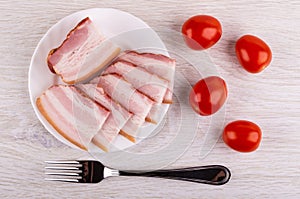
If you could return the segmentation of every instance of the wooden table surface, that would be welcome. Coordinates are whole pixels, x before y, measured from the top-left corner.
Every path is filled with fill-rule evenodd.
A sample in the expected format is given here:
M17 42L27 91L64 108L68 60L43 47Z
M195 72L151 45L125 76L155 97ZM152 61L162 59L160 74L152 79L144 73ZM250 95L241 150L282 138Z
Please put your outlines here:
M0 198L193 198L300 198L300 87L300 40L300 2L296 0L274 1L267 0L197 1L192 0L180 1L163 0L155 1L101 1L79 0L40 1L36 0L27 1L13 0L8 1L0 0L0 44L1 65L0 80L1 103L0 108L1 119L0 124L1 133L0 142ZM223 38L213 47L207 51L221 76L228 82L229 96L226 106L225 123L237 119L249 119L259 124L264 132L261 145L256 152L246 154L236 152L227 148L221 138L206 158L199 158L199 144L202 138L197 137L184 155L169 167L177 167L215 164L224 164L232 170L232 179L228 184L221 186L213 186L160 179L121 177L107 179L100 184L86 185L44 182L44 160L89 158L89 154L71 148L63 144L46 131L35 115L30 103L28 89L28 71L31 57L37 44L48 29L63 17L80 10L98 7L108 7L123 10L139 17L156 30L163 28L179 31L184 21L192 15L201 14L213 15L221 21L223 28ZM234 53L234 42L240 36L248 33L257 35L266 41L272 48L273 58L271 65L262 73L255 75L247 73L239 66Z

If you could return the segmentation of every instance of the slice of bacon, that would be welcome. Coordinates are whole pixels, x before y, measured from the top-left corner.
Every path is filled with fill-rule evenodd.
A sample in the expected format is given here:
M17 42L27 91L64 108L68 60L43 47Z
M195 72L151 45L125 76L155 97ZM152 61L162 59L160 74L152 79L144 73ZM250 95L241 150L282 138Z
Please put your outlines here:
M110 112L86 96L73 86L69 86L57 85L58 86L53 86L46 90L36 101L37 106L39 110L44 117L55 130L61 135L75 145L84 150L88 150L88 146L92 139L103 125L105 121L109 116Z
M103 88L106 93L115 101L119 103L130 112L143 118L147 118L146 117L150 110L154 102L146 96L136 90L131 84L127 82L119 76L115 75L107 74L109 75L103 75L99 77L99 80L98 85Z
M105 39L99 32L90 19L87 17L80 22L74 29L70 31L66 38L59 47L51 50L48 55L47 61L49 69L53 72L61 76L62 80L66 83L71 84L85 80L95 73L101 69L120 53L120 48L118 47L110 41Z
M172 92L173 88L175 71L175 67L176 63L175 60L165 56L164 55L148 53L140 53L133 51L126 51L120 55L117 60L121 60L133 63L133 64L144 68L149 72L153 74L155 74L168 81L169 81L169 85L163 101L165 103L172 103Z
M94 79L89 83L93 83L97 84L104 89L105 93L106 93L115 101L119 103L130 112L134 114L127 122L121 130L120 133L131 141L135 141L134 137L136 137L140 128L144 124L145 120L147 121L152 121L152 119L147 117L148 114L154 103L155 102L135 89L131 84L127 82L119 76L110 74L106 75L102 75Z
M107 152L111 143L116 137L119 133L121 129L132 115L131 113L130 113L124 108L119 104L115 102L104 92L103 88L100 87L95 84L78 84L77 87L82 91L85 93L92 99L110 111L111 113L105 122L102 127L94 137L93 136L92 142L96 145L103 150Z
M138 67L129 62L123 61L119 61L110 66L102 73L103 75L108 74L117 74L119 75L128 82L132 84L135 89L136 89L150 98L157 103L162 103L165 94L169 83L167 80L161 78L154 74L147 72L144 68Z

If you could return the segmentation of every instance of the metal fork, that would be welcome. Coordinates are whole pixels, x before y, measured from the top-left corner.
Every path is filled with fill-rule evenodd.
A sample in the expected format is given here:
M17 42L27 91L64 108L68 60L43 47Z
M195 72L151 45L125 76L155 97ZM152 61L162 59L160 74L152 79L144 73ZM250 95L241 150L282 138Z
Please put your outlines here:
M168 170L157 170L149 172L120 171L106 167L101 163L97 161L89 160L76 160L74 161L46 161L45 174L51 176L51 178L45 178L45 180L56 181L70 182L83 183L97 183L108 177L115 176L128 176L151 177L164 178L178 180L200 183L215 185L221 185L227 183L229 180L231 175L229 169L223 166L219 165L202 166L196 167L184 168Z

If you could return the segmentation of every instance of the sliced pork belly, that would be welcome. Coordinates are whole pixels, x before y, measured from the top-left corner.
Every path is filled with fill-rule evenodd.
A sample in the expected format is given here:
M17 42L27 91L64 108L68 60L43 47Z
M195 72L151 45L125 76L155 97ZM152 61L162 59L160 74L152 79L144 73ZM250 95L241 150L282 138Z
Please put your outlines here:
M110 112L90 99L84 95L78 90L74 86L70 86L56 85L58 86L53 86L48 89L37 99L36 103L38 108L41 113L45 118L53 127L60 134L65 138L80 148L86 150L88 149L88 145L99 130L103 125L105 121L109 116Z
M50 51L47 60L48 66L51 71L61 76L62 80L69 84L73 84L85 80L98 71L108 63L119 54L120 48L118 47L108 40L107 40L99 33L97 29L93 24L91 20L87 17L80 22L74 29L70 31L66 38L60 46Z
M108 151L110 143L114 140L119 133L121 129L132 115L131 113L130 113L124 108L119 104L118 104L111 99L104 91L101 87L97 86L97 84L80 84L76 86L82 91L87 94L90 98L94 100L110 111L111 113L101 128L92 140L92 142L103 150Z
M100 76L99 80L98 85L102 87L107 94L114 100L118 102L130 112L143 118L147 118L146 117L150 110L154 102L146 96L136 90L131 84L127 82L119 76L110 74L108 75L104 75Z
M146 71L144 68L138 67L129 62L121 61L119 61L108 67L102 74L117 74L123 77L125 80L133 85L133 87L150 98L154 101L158 103L162 103L165 94L168 87L169 82L168 81Z
M156 102L151 109L147 116L149 122L153 123L157 123L158 119L160 116L161 104L166 93L168 86L169 82L168 81L148 72L144 68L138 67L129 62L123 61L118 61L112 65L107 68L102 74L117 74L123 77L127 81L132 84L135 88Z
M161 117L163 106L167 105L165 104L163 104L157 103L153 105L149 113L148 112L148 117L152 119L152 123L153 123L157 124L159 120Z
M151 121L151 118L146 118L152 107L154 103L151 99L134 89L131 84L122 79L120 76L108 74L108 75L99 76L90 82L95 83L102 87L107 94L115 101L119 103L124 107L130 112L134 114L127 122L121 130L121 134L129 139L129 140L134 141L134 137L137 135L138 131L145 121L145 118L147 121Z
M145 118L143 118L137 115L133 115L126 123L120 131L120 134L127 138L129 140L133 142L135 142L135 137L137 137L140 129L145 122Z
M146 53L140 53L133 51L126 51L120 55L118 59L119 60L127 61L133 63L138 66L144 68L149 72L153 74L155 74L168 81L169 81L169 86L167 91L164 97L164 103L172 103L172 93L174 81L175 69L175 64L176 66L175 60L172 59L163 55L158 54Z

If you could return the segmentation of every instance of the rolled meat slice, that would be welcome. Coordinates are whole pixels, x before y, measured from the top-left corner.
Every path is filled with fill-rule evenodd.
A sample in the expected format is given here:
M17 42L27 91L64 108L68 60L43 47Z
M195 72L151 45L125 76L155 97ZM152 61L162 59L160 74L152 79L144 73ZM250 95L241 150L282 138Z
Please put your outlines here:
M130 113L124 108L119 104L114 101L105 93L103 88L102 88L96 84L78 84L77 87L82 91L85 93L92 99L110 111L111 113L105 122L102 127L94 137L93 136L92 142L100 148L105 151L109 151L109 147L111 143L116 137L119 133L121 129L132 115L131 113Z
M134 114L127 122L121 130L120 134L124 136L130 140L134 142L140 128L144 124L145 120L147 121L151 121L151 118L146 118L152 107L154 103L152 100L135 89L131 84L127 82L119 76L115 75L107 74L109 75L103 75L96 78L91 81L91 83L95 83L102 87L107 94L115 101L119 103L130 112Z
M69 32L66 38L59 47L51 50L48 55L47 61L49 69L53 72L59 75L65 83L72 84L85 80L101 69L119 54L120 48L118 47L110 41L104 38L93 24L91 20L87 17L80 22L74 29Z
M61 135L69 141L80 148L84 150L88 150L88 146L92 139L97 133L101 128L108 117L110 112L86 96L73 86L56 85L51 87L44 92L36 101L37 106L39 110L44 117L55 130Z
M175 60L160 54L146 53L140 53L133 51L125 51L125 52L121 54L118 58L118 60L122 60L125 61L130 62L140 67L144 68L149 72L153 74L155 74L164 79L168 81L169 81L169 85L163 101L165 103L172 103L172 95L174 80L175 71L175 67L176 63Z

